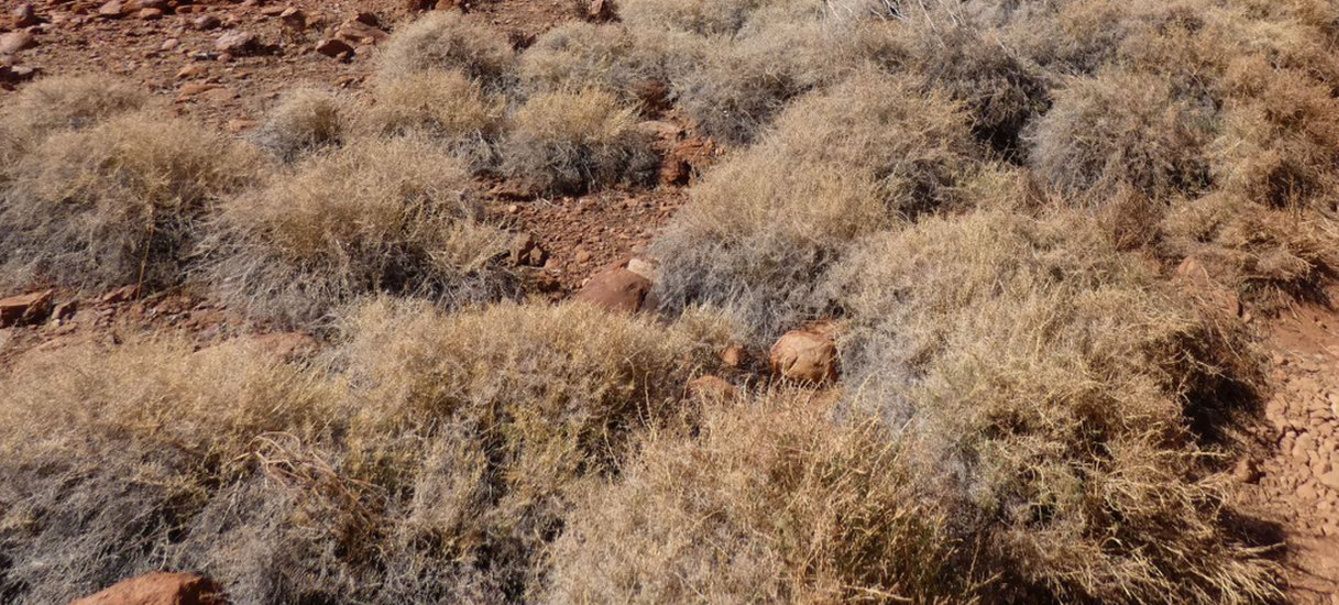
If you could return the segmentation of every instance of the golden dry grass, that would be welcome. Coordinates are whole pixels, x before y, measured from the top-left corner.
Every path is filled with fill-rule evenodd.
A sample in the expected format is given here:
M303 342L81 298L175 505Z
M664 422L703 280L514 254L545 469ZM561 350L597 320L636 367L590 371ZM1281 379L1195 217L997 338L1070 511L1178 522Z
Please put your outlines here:
M285 161L292 161L329 147L340 145L351 133L351 118L354 112L350 102L334 92L313 88L300 88L285 94L280 101L268 114L264 123L252 136L257 144Z
M816 0L728 0L717 2L705 0L691 0L684 2L669 0L627 0L619 6L620 17L632 27L648 29L663 29L678 30L704 36L717 35L731 35L751 25L769 21L780 22L815 18L823 13L824 4Z
M832 420L830 398L799 391L766 393L746 402L710 406L692 434L671 431L655 434L617 480L589 487L570 517L569 526L550 552L553 578L547 600L554 602L649 603L699 601L716 603L875 602L972 602L974 586L950 572L954 551L943 517L919 504L898 453L884 427L872 419Z
M672 89L677 104L713 137L732 144L751 143L792 99L820 85L837 82L846 71L855 66L844 53L850 33L847 28L817 20L769 22L732 39L706 39L689 37L674 39L672 49L680 45L698 45L710 49L691 61L681 61L671 73Z
M644 102L645 91L654 86L668 86L669 79L667 63L670 59L657 46L636 38L633 33L620 26L573 22L558 26L544 33L519 56L519 71L521 87L529 94L562 91L574 92L589 88L598 88L619 97L622 103L633 105Z
M835 273L831 292L854 323L842 347L850 407L880 416L895 430L913 477L955 523L960 540L981 545L977 561L1022 597L1039 590L1063 601L1255 602L1275 597L1274 568L1262 549L1249 547L1230 525L1232 491L1212 465L1220 438L1249 402L1255 361L1240 332L1179 302L1136 255L1118 252L1086 213L1067 210L1032 218L993 211L923 222L914 228L869 239Z
M459 71L427 71L382 80L377 83L374 105L363 115L367 130L379 135L388 136L412 135L431 140L464 160L476 171L487 168L496 163L494 146L503 129L506 105L505 99L485 91Z
M6 106L0 114L0 123L33 137L42 138L61 130L85 128L111 117L144 108L150 104L148 95L138 87L116 79L95 76L46 77L22 89L19 93L7 98Z
M1146 195L1162 198L1178 194L1193 194L1204 189L1209 179L1204 150L1212 136L1210 115L1185 100L1177 99L1166 80L1141 74L1103 72L1091 78L1075 78L1054 92L1054 104L1030 133L1030 162L1036 171L1069 195L1079 196L1086 193L1109 195L1123 186L1134 187Z
M0 592L11 603L63 603L168 561L192 567L223 550L219 540L236 517L249 515L262 506L261 500L237 498L231 520L199 529L198 543L178 551L174 547L196 522L213 523L200 515L240 493L232 487L255 473L259 443L280 433L282 438L308 443L322 435L334 417L335 391L318 379L265 354L261 349L240 341L196 352L185 339L169 336L152 341L133 341L113 349L91 344L55 349L29 356L0 376L7 394L0 408L1 498L0 545L7 565L0 579ZM250 529L259 537L269 529L259 523L289 523L282 515L260 521ZM250 552L251 557L264 557L267 552Z
M504 89L512 84L515 78L516 56L503 32L474 18L455 11L434 11L397 31L388 41L381 53L378 74L384 78L394 78L427 71L440 70L445 71L458 70L493 91Z
M612 316L588 305L546 306L503 305L448 316L421 302L381 299L347 316L333 351L317 364L286 363L245 339L193 352L191 342L170 335L113 346L79 345L36 353L0 373L0 383L10 394L0 405L0 503L0 549L6 561L0 593L17 603L63 602L135 572L161 567L200 569L226 585L233 600L260 603L333 602L392 603L467 600L494 602L537 594L546 573L540 554L561 529L576 493L593 480L616 473L636 434L696 413L681 398L685 382L712 365L731 328L716 314L700 312L666 327L647 319Z
M147 111L112 118L85 129L54 133L28 152L12 167L13 180L0 193L0 258L4 259L5 282L13 288L35 280L88 289L135 283L156 287L181 282L185 260L198 236L199 223L215 202L252 182L265 169L256 150L184 120L163 118Z
M1173 258L1192 258L1204 265L1209 274L1223 286L1236 291L1247 304L1267 313L1283 309L1297 301L1324 301L1324 285L1332 280L1339 265L1336 244L1339 240L1339 228L1332 219L1307 213L1264 207L1232 194L1218 194L1198 199L1178 202L1158 224L1161 235L1160 252Z
M691 192L691 199L652 247L664 264L659 288L665 304L671 308L699 299L739 306L765 338L804 315L812 281L852 240L925 213L957 205L956 182L977 170L976 149L965 113L942 92L923 93L912 81L866 72L830 90L814 93L790 106L764 140L711 170Z
M579 193L613 185L643 185L654 179L658 158L651 152L651 135L638 128L635 110L623 105L611 94L594 88L579 91L543 93L532 96L512 115L508 134L502 149L502 173L542 193Z
M221 204L205 247L206 275L222 301L258 316L293 324L320 324L331 310L358 297L383 292L425 297L454 305L497 298L509 290L510 279L496 260L505 251L506 235L481 221L481 209L468 192L468 172L464 164L432 145L409 138L357 141L338 151L313 158L271 178L264 187Z
M1230 0L899 3L876 0L624 0L619 23L561 25L518 55L500 31L464 14L441 10L400 28L384 49L370 104L299 92L279 106L259 139L289 162L272 170L254 149L182 121L158 119L134 89L93 80L48 80L29 86L0 112L0 259L10 288L45 281L93 289L134 281L166 287L194 277L228 307L263 322L317 330L327 347L316 357L284 363L244 340L205 349L172 334L31 352L0 370L0 601L54 603L153 568L201 569L245 603L610 602L967 602L1266 603L1279 599L1278 568L1268 547L1245 536L1227 470L1258 393L1261 360L1240 323L1167 283L1178 262L1191 257L1254 312L1320 298L1335 275L1339 9L1326 0ZM612 315L582 304L515 304L517 277L500 263L507 236L482 218L479 173L553 196L648 185L656 167L645 116L680 121L723 144L727 155L688 190L689 200L651 247L659 262L659 316ZM755 365L723 369L718 355L728 343L760 344L811 319L837 319L843 379L823 393L773 389ZM742 389L729 401L687 396L688 381L715 372ZM642 94L648 82L668 85L654 105Z

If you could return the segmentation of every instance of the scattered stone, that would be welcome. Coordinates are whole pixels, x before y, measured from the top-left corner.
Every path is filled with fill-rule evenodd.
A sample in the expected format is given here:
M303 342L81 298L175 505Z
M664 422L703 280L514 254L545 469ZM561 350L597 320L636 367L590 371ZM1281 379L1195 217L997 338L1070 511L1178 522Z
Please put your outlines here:
M284 332L259 335L253 339L262 350L285 361L293 361L310 357L319 352L320 346L317 340L310 335L298 332Z
M164 14L163 10L155 8L143 8L136 13L136 18L142 20L156 20L162 18Z
M191 63L181 68L176 74L176 79L184 79L205 76L208 70L206 66L200 63Z
M205 101L213 103L224 103L238 97L237 93L230 89L219 86L216 86L201 92L198 96Z
M690 394L701 399L718 402L726 402L734 400L738 395L738 389L723 378L713 375L704 375L693 380L687 385L687 389Z
M54 297L54 290L46 290L44 291L36 292L0 299L0 327L7 327L19 325L25 325L42 321L49 315Z
M137 286L133 285L128 285L117 288L106 293L96 301L101 305L115 304L132 300L138 297L139 292Z
M250 32L239 30L226 33L219 36L216 41L214 47L219 53L235 56L243 56L257 52L261 47L256 35Z
M188 83L182 85L178 90L178 100L184 100L209 91L220 88L218 84L204 83Z
M583 264L589 262L592 258L592 254L587 250L583 248L578 248L574 254L574 261L579 264Z
M167 38L160 46L160 51L166 52L174 50L178 47L180 43L179 39L175 38Z
M591 0L587 6L585 17L590 21L603 22L612 20L615 16L612 2L608 0Z
M154 572L122 581L96 594L73 601L69 605L220 605L226 601L222 589L216 582L195 574L181 573Z
M676 141L681 139L684 134L683 128L675 123L663 120L645 120L637 124L638 130L648 135L664 141Z
M795 330L785 334L771 347L769 360L772 371L783 378L800 382L821 385L835 381L838 375L838 361L836 345L831 335L809 330Z
M14 54L37 45L36 39L29 33L25 31L17 31L0 34L0 55L9 54Z
M328 57L346 60L350 58L354 55L354 51L353 47L341 40L332 38L330 39L323 39L316 44L315 49L317 52Z
M665 185L683 186L688 184L693 174L710 163L714 156L714 146L709 139L691 138L676 142L666 151L662 161L659 176L661 183Z
M527 266L542 267L548 259L548 253L539 244L532 234L527 232L516 235L511 242L509 249L510 261L517 266Z
M225 128L231 133L236 134L253 129L258 126L258 121L244 118L236 118L230 120L225 124Z
M25 28L37 25L45 21L39 17L31 3L24 3L19 5L11 12L13 27L18 28Z
M359 16L340 25L336 31L336 37L352 45L375 45L381 43L389 37L388 33L377 26L360 19L367 13L360 13Z
M279 14L283 26L294 31L302 31L306 29L308 25L307 15L300 9L289 7Z
M11 85L27 81L34 79L39 72L38 68L32 67L8 65L0 65L0 85Z
M115 19L122 17L125 12L123 4L118 0L110 0L99 7L97 11L97 15L102 18Z
M659 273L654 263L640 258L632 258L627 260L625 265L628 270L645 278L653 283L659 280Z
M56 322L64 322L74 317L78 309L78 299L71 299L71 300L58 304L53 308L51 316Z
M147 9L155 9L166 12L171 8L167 0L129 0L124 3L124 10L131 12L135 12Z
M730 345L720 352L720 358L723 364L727 367L737 369L742 367L747 358L747 353L743 346L737 345Z
M221 20L216 16L212 14L205 14L195 18L191 22L191 26L195 29L203 31L214 29L222 25Z
M594 276L573 296L573 300L581 301L613 311L631 313L636 312L643 308L653 283L645 277L623 267L614 267Z

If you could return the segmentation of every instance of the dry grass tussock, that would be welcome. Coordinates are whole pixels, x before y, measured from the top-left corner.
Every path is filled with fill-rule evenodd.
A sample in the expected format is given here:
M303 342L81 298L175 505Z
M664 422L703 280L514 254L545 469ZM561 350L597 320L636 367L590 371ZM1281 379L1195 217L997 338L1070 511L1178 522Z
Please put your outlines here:
M452 305L495 299L510 290L511 278L498 264L498 255L505 251L505 233L481 222L481 209L468 193L468 172L462 163L429 144L406 138L383 140L359 140L333 153L317 156L271 178L265 186L221 204L204 247L204 274L224 302L257 315L295 325L321 321L331 309L360 296L381 292L425 297Z
M502 173L536 190L547 193L577 193L617 184L635 185L646 184L654 178L658 160L651 148L651 134L639 129L635 110L623 105L611 94L594 88L580 91L543 93L532 96L512 115L509 131L502 147Z
M350 430L350 468L405 498L403 537L462 568L485 594L532 598L544 579L540 557L545 543L560 533L576 492L586 483L615 472L632 444L633 435L691 412L679 402L684 383L697 371L717 364L715 354L732 328L716 314L698 313L663 329L645 320L613 317L581 304L552 307L497 306L483 312L444 317L427 313L420 307L381 305L370 307L353 320L346 359L352 379L364 386Z
M96 288L133 283L156 287L180 282L184 261L199 233L199 222L217 200L247 185L264 168L256 150L186 121L139 112L121 115L84 128L53 133L27 152L10 168L11 179L0 192L0 250L7 287L16 287L36 280L80 288Z
M1166 273L1188 256L1256 309L1314 297L1334 278L1339 202L1339 9L1326 0L1099 0L896 3L877 0L622 0L619 25L564 24L518 56L502 33L458 12L438 11L400 29L384 47L371 105L306 91L283 100L257 139L286 162L272 173L257 150L184 122L150 116L143 94L96 79L48 79L28 86L0 111L0 287L44 281L91 289L136 282L172 286L187 269L231 307L280 325L322 329L331 347L319 358L283 363L242 340L199 351L175 336L32 352L0 373L0 602L57 603L142 570L201 569L243 603L936 601L1254 603L1280 598L1271 556L1237 531L1232 484L1222 476L1256 392L1260 359L1237 324L1170 292ZM657 161L637 111L652 83L706 134L735 148L689 189L689 202L652 246L665 318L614 316L584 305L516 305L514 276L500 265L506 234L483 220L470 175L495 172L547 195L650 183ZM760 342L817 316L841 321L842 383L819 398L764 388L731 403L685 397L686 382L717 367L726 343Z
M880 415L895 432L911 477L950 519L954 537L973 547L978 568L1016 598L1104 602L1245 603L1276 597L1273 564L1233 533L1230 485L1214 472L1215 447L1236 412L1232 406L1249 396L1255 361L1241 336L1178 302L1136 256L1116 251L1086 212L1065 211L1036 218L986 211L952 219L929 219L910 229L869 238L835 273L828 292L855 322L842 349L850 409Z
M627 31L617 38L631 42L631 48L619 47L609 75L619 76L650 74L670 85L671 99L707 133L721 141L736 144L750 143L789 101L814 88L837 82L862 64L864 57L857 43L863 23L851 16L865 11L840 10L826 2L811 0L732 0L725 2L668 2L661 0L639 0L618 5ZM611 45L569 44L568 53L541 52L543 73L564 75L591 63L593 58L609 55L597 52ZM566 69L556 63L560 60L574 67ZM619 30L607 28L611 40Z
M1339 137L1339 125L1333 118L1339 111L1339 100L1333 93L1339 81L1321 82L1305 78L1301 70L1272 71L1258 63L1247 62L1241 68L1240 94L1228 101L1223 117L1222 135L1214 142L1210 155L1211 170L1222 189L1273 207L1307 207L1322 211L1332 218L1339 215Z
M845 55L848 29L826 22L815 20L769 24L733 40L687 38L675 40L677 45L705 45L714 50L704 53L695 61L681 61L671 74L672 92L677 104L712 136L732 144L750 143L792 99L823 84L835 82L853 66Z
M854 239L924 213L961 204L959 185L979 169L978 153L964 112L943 93L924 94L914 82L866 72L828 91L814 93L790 107L764 139L715 168L691 191L692 199L655 243L652 251L662 262L661 298L670 309L701 299L738 306L763 338L805 313L811 283Z
M1218 194L1176 204L1160 222L1160 252L1171 258L1193 258L1201 262L1212 277L1239 293L1246 302L1267 312L1282 309L1297 300L1324 301L1323 288L1339 271L1339 225L1329 218L1295 211L1270 209L1230 194Z
M544 33L519 58L519 72L522 89L530 94L559 91L578 91L589 88L597 88L620 97L621 103L631 105L644 102L647 90L669 82L668 65L671 59L650 41L639 39L624 27L613 25L598 25L582 22L571 22L556 27Z
M0 502L5 502L0 549L7 566L0 588L8 603L58 603L136 572L159 567L197 569L225 583L234 601L252 603L422 603L449 600L496 602L534 594L543 576L538 553L559 532L581 486L616 472L633 434L688 412L678 401L684 381L710 363L729 328L716 314L700 313L664 328L646 320L610 316L589 306L503 306L446 316L421 303L381 300L350 315L330 365L287 365L240 340L196 352L172 338L105 348L92 345L53 350L29 357L0 377L9 396L1 407Z
M719 1L697 0L684 1L666 0L626 0L619 4L619 15L632 27L642 29L662 29L677 30L704 36L731 36L750 26L756 27L759 22L784 22L814 19L824 14L825 4L819 0L729 0Z
M307 443L318 440L333 417L334 389L240 341L197 352L185 341L165 337L162 341L134 342L109 350L92 344L56 349L28 356L0 378L7 394L0 408L0 504L0 556L7 564L0 578L0 597L12 604L64 603L129 576L159 567L198 568L212 561L280 576L291 562L275 550L246 551L243 540L302 539L300 528L285 526L285 516L247 519L257 524L240 530L232 527L237 515L259 514L265 501L241 498L240 483L256 475L258 450L268 438ZM238 548L253 560L229 561L229 548ZM240 498L230 513L207 518L207 511L228 512L225 499ZM271 493L278 509L283 495Z
M1205 148L1211 138L1211 115L1186 100L1177 99L1166 81L1152 76L1113 71L1090 78L1076 78L1054 93L1054 105L1029 134L1033 169L1068 194L1077 195L1092 191L1100 195L1108 194L1130 185L1147 195L1162 198L1180 193L1195 193L1206 188L1209 178Z
M44 78L7 97L5 105L0 111L0 188L13 177L13 169L20 159L48 137L60 131L84 128L116 115L142 109L148 105L148 95L138 88L118 80L89 76Z
M62 130L86 128L111 117L145 108L149 103L149 96L138 87L122 81L94 76L42 78L6 99L6 105L0 116L0 121L8 127L40 139Z
M1034 164L1060 185L1069 188L1126 181L1155 196L1194 195L1208 189L1228 191L1265 204L1307 206L1333 210L1336 202L1335 157L1339 156L1339 132L1331 118L1339 103L1331 93L1339 79L1339 62L1330 51L1334 37L1334 8L1309 0L1286 3L1228 3L1211 0L1116 3L1089 0L1065 4L1046 17L1018 24L1014 37L1020 52L1053 73L1082 75L1057 93L1056 106L1034 132ZM1103 133L1111 142L1099 144L1093 133ZM1099 105L1108 109L1105 113L1092 110Z
M300 88L285 94L278 104L269 112L264 123L251 137L258 145L285 161L290 162L330 147L339 146L351 133L351 120L354 109L349 101L334 92L313 88Z
M919 504L895 444L876 420L834 422L828 412L830 404L806 392L771 392L745 403L709 406L694 435L669 431L655 434L616 482L595 483L585 492L549 557L553 565L549 602L648 603L699 601L716 603L875 602L973 602L973 587L952 574L953 547L940 514Z
M856 21L837 31L846 57L832 57L850 63L868 62L888 71L920 80L926 88L945 90L971 113L974 134L1000 153L1012 157L1022 154L1023 146L1020 137L1025 126L1050 106L1048 75L1011 43L1003 31L983 24L981 18L962 13L973 5L961 3L921 3L915 6L903 6L900 19Z
M500 91L514 85L516 66L515 53L506 37L501 31L455 11L434 11L398 30L387 42L380 56L379 75L384 78L394 78L431 70L459 70L491 91Z
M377 81L374 105L362 116L368 130L376 134L387 136L413 135L433 141L464 160L475 170L486 169L496 163L496 153L494 148L504 126L506 100L486 91L459 71L432 70Z

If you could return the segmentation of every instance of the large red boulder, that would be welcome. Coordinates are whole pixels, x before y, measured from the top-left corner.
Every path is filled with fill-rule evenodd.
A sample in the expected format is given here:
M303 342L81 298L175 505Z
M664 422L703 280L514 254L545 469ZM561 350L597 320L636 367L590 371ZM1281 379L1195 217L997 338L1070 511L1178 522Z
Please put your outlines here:
M225 605L227 601L220 587L210 579L191 573L154 572L125 580L95 594L74 601L69 605Z
M786 379L818 385L834 382L838 375L838 357L835 342L829 333L811 330L796 330L787 333L780 337L770 350L770 365L773 372Z
M0 327L5 327L38 322L46 318L51 309L54 294L54 290L46 290L0 299Z
M645 276L626 267L622 266L609 269L594 276L573 296L574 300L581 301L613 311L633 313L642 309L652 288L652 281Z

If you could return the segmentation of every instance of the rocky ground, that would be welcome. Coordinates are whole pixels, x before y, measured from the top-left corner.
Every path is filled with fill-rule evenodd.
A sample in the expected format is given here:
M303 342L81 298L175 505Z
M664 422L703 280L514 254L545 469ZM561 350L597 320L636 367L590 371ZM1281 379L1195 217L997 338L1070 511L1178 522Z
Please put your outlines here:
M399 0L325 1L130 0L90 1L45 0L13 6L0 22L0 100L31 78L50 74L111 73L142 84L182 114L244 136L255 127L284 91L303 85L338 88L359 95L377 62L377 46L391 30L434 3ZM506 221L518 234L531 236L543 255L528 263L540 288L561 295L577 288L595 271L626 258L642 247L682 201L679 185L686 184L691 171L708 163L718 151L674 115L646 124L661 141L661 149L669 158L661 179L669 186L653 192L607 191L579 198L535 199L505 184L482 184L491 212ZM574 2L562 0L487 1L449 4L483 16L521 48L556 23L583 16Z
M1288 545L1287 570L1297 603L1339 603L1339 432L1339 326L1339 314L1323 308L1305 307L1288 311L1269 327L1268 347L1274 365L1268 380L1274 393L1265 406L1267 449L1257 462L1243 463L1238 478L1253 484L1261 505L1282 521Z
M0 20L0 103L26 80L45 74L113 73L144 84L180 113L244 136L283 92L301 83L341 88L357 94L366 84L376 62L377 43L418 10L431 9L434 2L396 0L110 0L40 0L7 6ZM1239 466L1236 479L1249 484L1252 502L1280 520L1293 601L1301 603L1339 603L1339 380L1339 313L1320 306L1293 309L1276 319L1259 320L1272 361L1260 452ZM581 197L534 198L503 182L481 183L492 213L516 232L512 261L525 267L542 292L555 299L570 295L600 269L619 264L641 250L686 198L680 186L721 152L674 115L651 124L669 161L661 176L664 186L652 191L611 190ZM204 344L257 330L229 312L187 292L142 299L130 290L116 290L89 301L65 292L39 293L38 299L0 304L0 326L28 323L22 313L39 306L43 320L31 326L0 328L0 363L32 347L57 346L72 339L117 339L119 331L172 326L187 328ZM580 5L568 0L481 0L463 5L507 31L516 46L524 46L553 24L581 16ZM300 334L260 336L286 352L312 344Z

